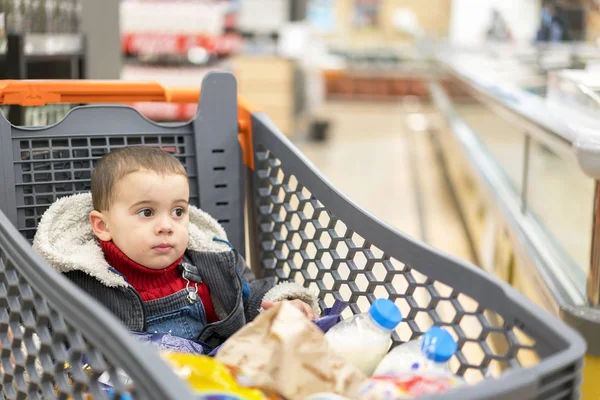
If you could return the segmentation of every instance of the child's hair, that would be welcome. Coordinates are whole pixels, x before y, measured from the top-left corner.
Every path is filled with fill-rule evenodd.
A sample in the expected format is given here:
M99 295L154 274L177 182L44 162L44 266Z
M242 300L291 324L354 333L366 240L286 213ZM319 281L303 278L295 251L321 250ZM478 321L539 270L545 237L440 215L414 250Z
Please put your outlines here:
M163 175L182 175L187 177L187 174L182 164L172 155L160 149L144 146L134 146L115 150L103 156L94 169L91 180L91 190L94 209L98 211L108 211L112 200L114 197L114 188L118 182L128 174L142 170L150 171Z

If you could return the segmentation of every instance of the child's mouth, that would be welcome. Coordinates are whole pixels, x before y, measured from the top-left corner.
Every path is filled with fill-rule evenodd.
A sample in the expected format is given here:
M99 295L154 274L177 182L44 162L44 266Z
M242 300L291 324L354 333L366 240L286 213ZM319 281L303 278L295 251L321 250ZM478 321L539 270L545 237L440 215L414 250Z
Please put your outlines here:
M159 253L169 253L173 248L173 246L165 244L160 244L162 245L155 246L154 245L153 250Z

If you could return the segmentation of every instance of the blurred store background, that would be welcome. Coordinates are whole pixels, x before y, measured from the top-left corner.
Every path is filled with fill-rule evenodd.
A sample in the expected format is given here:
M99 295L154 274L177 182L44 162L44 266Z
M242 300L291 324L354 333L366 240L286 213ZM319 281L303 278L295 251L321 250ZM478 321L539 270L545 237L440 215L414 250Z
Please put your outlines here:
M549 1L531 0L220 0L128 0L96 2L89 0L4 0L0 2L1 70L4 79L71 78L144 80L156 80L168 85L198 85L207 72L217 69L234 71L238 79L240 93L265 110L286 134L304 133L309 129L313 135L325 135L326 126L319 124L321 108L325 101L395 101L406 95L422 97L427 94L425 80L437 71L422 56L427 47L423 37L469 52L504 44L514 48L532 47L535 43L572 42L594 44L600 32L600 13L594 0ZM149 117L159 120L188 119L193 112L192 108L137 105ZM50 120L60 119L61 111L53 108L47 115ZM28 120L45 111L37 110L27 115ZM445 82L457 96L459 89Z

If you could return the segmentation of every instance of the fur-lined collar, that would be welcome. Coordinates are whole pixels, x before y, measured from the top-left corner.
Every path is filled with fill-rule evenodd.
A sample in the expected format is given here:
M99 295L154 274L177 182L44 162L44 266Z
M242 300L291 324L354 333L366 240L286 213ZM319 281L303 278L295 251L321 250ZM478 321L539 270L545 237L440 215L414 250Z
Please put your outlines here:
M89 221L89 214L93 209L91 193L83 193L62 198L55 202L44 214L38 226L36 235L34 239L33 248L59 272L82 271L97 279L105 285L111 287L124 287L128 285L122 276L112 271L92 230ZM226 233L220 224L208 214L196 207L190 206L190 228L188 249L195 251L210 252L220 252L229 251L230 247L225 243L213 240L215 238L226 240Z

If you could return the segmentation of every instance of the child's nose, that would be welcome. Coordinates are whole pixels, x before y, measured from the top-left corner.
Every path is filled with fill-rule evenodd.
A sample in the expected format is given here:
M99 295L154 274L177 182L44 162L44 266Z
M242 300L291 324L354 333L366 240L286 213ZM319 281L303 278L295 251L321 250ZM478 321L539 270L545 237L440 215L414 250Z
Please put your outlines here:
M169 234L173 232L173 227L169 218L161 218L158 222L156 228L157 234Z

